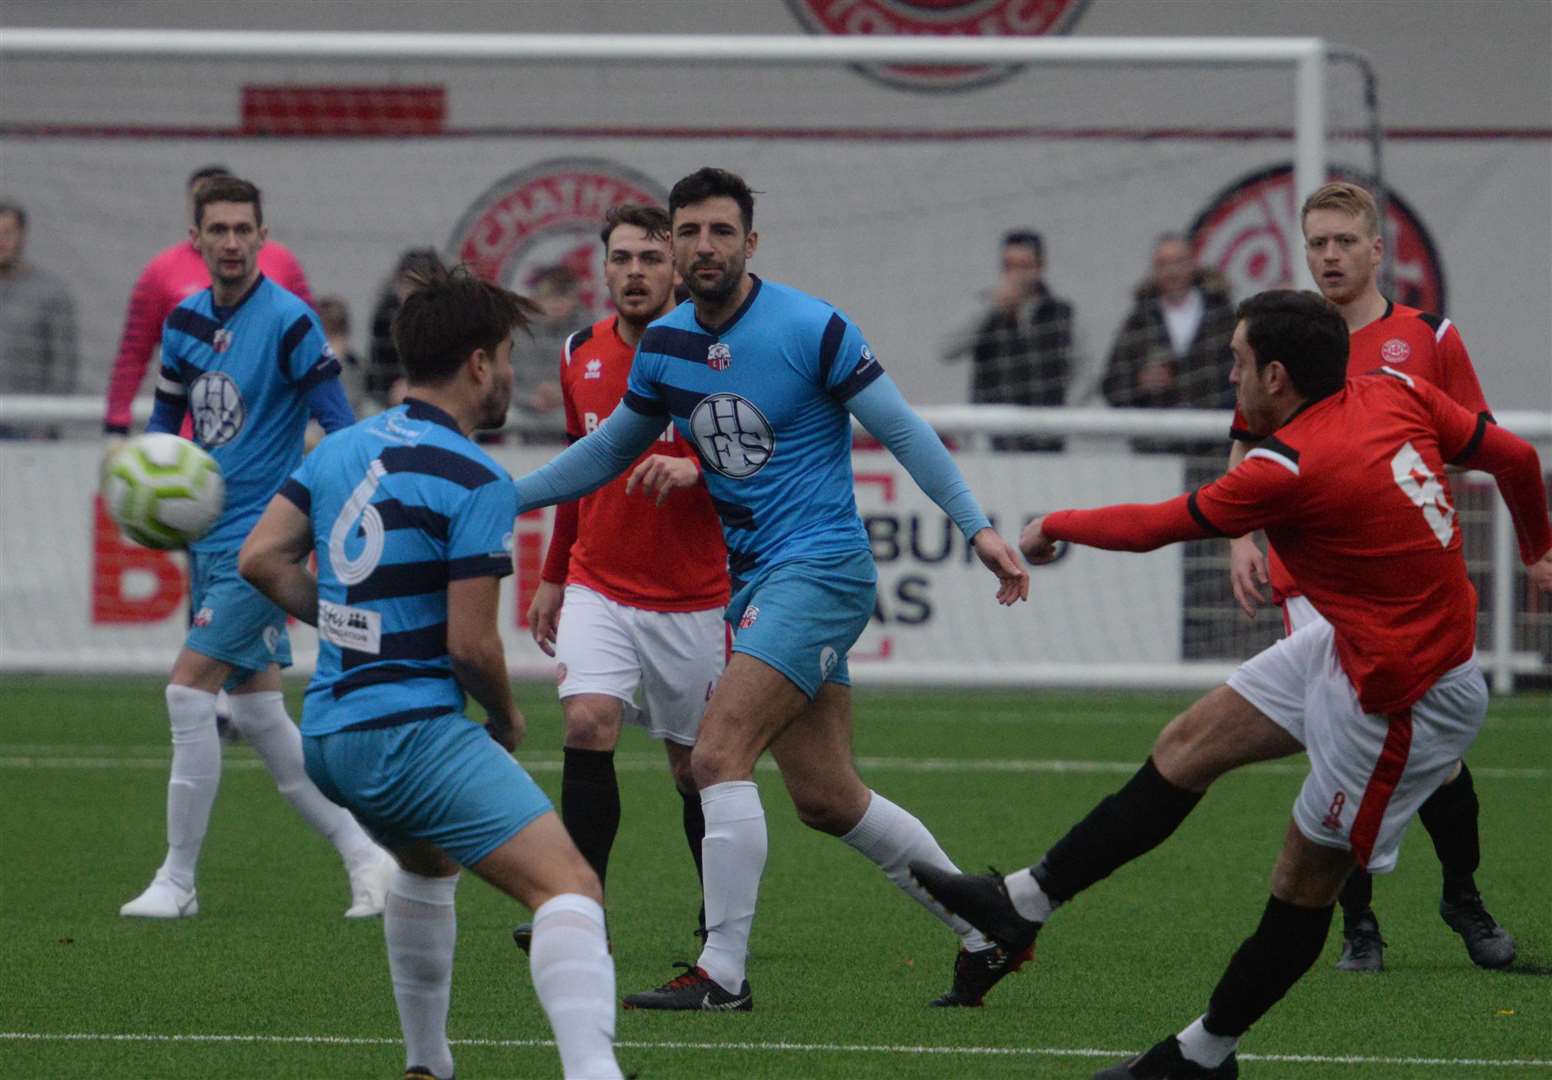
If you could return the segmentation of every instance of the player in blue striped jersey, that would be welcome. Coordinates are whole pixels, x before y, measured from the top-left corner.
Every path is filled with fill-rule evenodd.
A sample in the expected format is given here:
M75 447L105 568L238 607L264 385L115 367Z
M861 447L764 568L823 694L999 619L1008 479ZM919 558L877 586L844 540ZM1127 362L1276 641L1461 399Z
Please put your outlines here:
M161 371L149 430L176 433L191 408L195 438L218 461L226 480L226 508L212 529L190 547L192 622L165 691L174 744L167 803L168 854L147 890L119 910L124 917L178 918L198 913L195 871L220 778L221 746L216 717L217 692L229 691L232 724L259 753L281 792L313 828L336 845L350 877L353 900L346 917L369 917L381 913L392 863L347 812L327 800L305 776L298 730L284 709L279 671L292 662L283 612L238 577L236 552L267 502L301 458L304 426L310 411L328 431L344 427L353 419L337 378L340 369L311 310L300 299L262 276L256 258L265 238L260 193L250 182L219 176L198 190L190 236L207 264L213 284L175 307L164 328Z
M979 558L999 578L998 601L1006 605L1027 597L1028 577L1012 549L993 529L935 434L908 406L853 323L826 302L746 272L756 246L752 193L740 177L707 167L681 180L670 193L674 261L694 299L651 325L642 337L624 402L598 430L519 483L521 509L574 499L625 468L670 419L702 455L704 478L725 530L734 592L726 617L737 629L732 658L708 705L691 761L707 824L703 849L707 939L698 962L658 989L625 998L630 1008L746 1010L753 1006L746 970L748 941L766 850L765 817L752 776L756 759L769 747L804 823L840 838L877 864L899 887L947 922L962 939L952 986L934 1005L976 1005L1000 978L1023 963L932 903L906 873L912 859L952 865L921 821L863 784L852 764L848 652L873 613L876 571L853 495L850 420L855 417L890 449L971 541ZM651 494L678 485L674 478L646 463L630 479Z
M406 403L324 440L273 500L241 551L241 573L288 612L319 628L320 659L305 700L302 728L308 773L330 797L353 810L398 859L384 916L390 968L406 1044L406 1077L447 1078L454 1070L446 1030L455 936L454 895L461 864L534 911L530 965L536 990L551 1022L566 1077L620 1077L613 1055L614 973L606 942L601 886L537 785L508 753L522 737L524 720L512 700L496 618L501 578L511 572L516 493L506 472L468 438L475 429L502 426L511 399L513 332L525 326L529 303L461 271L432 273L402 304L392 332L410 384ZM484 730L463 716L465 692L488 712ZM301 565L308 553L317 556L317 578Z

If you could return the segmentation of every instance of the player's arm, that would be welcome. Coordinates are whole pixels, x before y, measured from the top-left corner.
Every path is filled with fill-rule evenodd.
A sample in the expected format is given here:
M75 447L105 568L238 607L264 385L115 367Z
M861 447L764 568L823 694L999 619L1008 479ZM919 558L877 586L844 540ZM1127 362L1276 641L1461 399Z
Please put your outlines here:
M293 478L272 499L244 542L238 556L238 569L241 576L288 614L310 625L316 626L318 615L318 594L316 577L306 568L305 561L313 548L312 528L307 509L295 500L308 501L307 490Z
M177 434L181 428L187 405L188 389L182 379L180 364L169 336L173 331L164 329L162 344L162 363L156 386L153 411L147 427L147 432L160 432Z
M580 506L574 501L557 505L548 548L541 572L541 580L535 591L527 615L531 637L546 655L553 657L559 618L564 599L564 588L569 572L570 554L579 532ZM574 334L567 338L562 354L559 385L562 389L562 399L568 443L578 441L585 433L570 385L565 376L575 338Z
M547 464L517 479L519 513L549 505L573 501L603 485L622 472L646 450L663 430L667 414L651 403L644 403L629 395L596 430L579 440ZM639 407L650 408L651 414L638 411Z
M884 444L911 475L914 482L951 518L969 540L981 561L999 580L998 602L1005 605L1028 598L1028 572L1020 565L1010 545L996 533L936 432L910 407L888 376L866 350L856 372L868 380L859 390L843 397L843 404L871 435Z
M285 332L280 347L285 368L312 417L317 420L327 434L351 425L355 419L339 377L342 366L330 349L316 316L310 311L295 318Z
M1267 604L1271 597L1264 591L1270 582L1267 558L1251 532L1229 539L1231 584L1234 597L1247 618L1253 618L1257 607ZM1231 440L1227 472L1231 472L1243 461L1253 444L1249 441L1236 437Z
M107 434L128 434L132 418L131 406L161 332L164 311L156 276L157 259L143 269L132 290L128 303L118 351L115 357L108 383L104 428Z
M452 518L447 551L448 651L455 676L463 689L486 709L488 734L509 751L524 739L525 720L513 701L497 619L501 578L512 572L512 532L516 509L516 491L510 483L493 481L471 491Z

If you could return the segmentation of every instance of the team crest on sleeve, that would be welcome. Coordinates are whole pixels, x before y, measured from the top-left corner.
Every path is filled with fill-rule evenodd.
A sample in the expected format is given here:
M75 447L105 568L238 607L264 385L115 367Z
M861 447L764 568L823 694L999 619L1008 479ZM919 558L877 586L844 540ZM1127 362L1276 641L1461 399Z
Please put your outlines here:
M1408 343L1398 338L1393 338L1386 341L1381 347L1380 352L1385 364L1399 364L1404 363L1410 358L1411 349Z
M727 343L719 341L713 343L708 347L707 356L707 365L715 371L725 371L730 368L732 360L731 350Z
M229 443L242 429L245 419L245 407L240 390L234 380L222 372L206 372L198 377L192 385L189 396L189 406L192 412L194 433L201 446L216 447Z
M704 461L720 474L732 479L745 479L760 471L774 454L775 434L768 420L752 402L732 393L720 393L707 396L691 412L689 420L690 430Z

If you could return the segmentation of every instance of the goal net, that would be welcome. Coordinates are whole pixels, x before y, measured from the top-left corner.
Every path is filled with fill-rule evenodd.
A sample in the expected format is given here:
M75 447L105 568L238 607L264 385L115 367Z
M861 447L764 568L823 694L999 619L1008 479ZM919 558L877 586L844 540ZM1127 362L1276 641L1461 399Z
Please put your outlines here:
M740 172L758 191L756 272L829 299L853 317L910 399L931 411L970 399L986 365L974 346L1001 303L1003 238L1012 230L1039 234L1044 294L1011 307L1044 341L1046 360L1017 376L1017 403L1062 407L1069 418L1111 408L1110 359L1130 343L1121 329L1163 234L1174 234L1230 300L1270 286L1304 285L1294 194L1323 179L1327 165L1368 177L1377 165L1360 75L1312 40L891 39L212 34L8 31L0 41L0 142L6 194L27 206L30 256L65 279L77 303L83 396L70 402L13 401L0 417L89 437L6 446L2 666L163 670L176 647L185 617L177 558L125 548L91 503L104 389L119 349L129 291L146 260L185 235L190 171L217 162L261 186L269 234L302 262L315 303L330 298L349 315L347 381L361 410L380 408L384 384L374 376L374 316L390 310L393 273L405 251L429 248L522 292L554 291L555 324L531 344L539 379L555 361L558 336L607 312L596 227L611 204L663 200L674 179L706 163ZM1274 613L1246 622L1228 594L1222 545L1192 545L1142 557L1080 553L1035 574L1031 604L1009 613L994 608L986 575L891 458L860 445L857 489L881 571L878 610L852 664L861 680L1186 685L1212 679L1279 632ZM1139 408L1125 410L1126 426L1091 435L1060 426L989 436L961 424L956 443L968 479L1007 535L1044 508L1164 498L1222 469L1228 417ZM515 672L548 670L522 625L549 526L543 513L517 525L517 582L502 617ZM553 417L520 412L498 453L516 475L552 454ZM1227 357L1198 372L1185 404L1219 405ZM1436 281L1407 281L1408 296L1427 306Z

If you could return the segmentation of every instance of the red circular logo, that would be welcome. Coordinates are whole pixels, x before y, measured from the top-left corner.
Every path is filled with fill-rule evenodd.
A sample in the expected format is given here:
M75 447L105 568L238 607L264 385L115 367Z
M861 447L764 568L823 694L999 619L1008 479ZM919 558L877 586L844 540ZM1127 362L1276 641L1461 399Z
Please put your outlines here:
M1221 272L1241 298L1266 289L1312 287L1305 266L1302 235L1290 164L1282 164L1238 179L1214 197L1189 228L1198 261ZM1390 251L1393 282L1380 285L1384 293L1401 304L1433 312L1445 311L1446 292L1443 268L1430 234L1412 208L1392 190L1387 194L1384 233ZM1332 168L1331 178L1351 180L1374 190L1374 180L1352 169Z
M1393 338L1385 342L1381 347L1380 351L1382 359L1386 364L1403 364L1410 358L1411 348L1404 340Z
M626 203L666 206L667 190L647 176L605 159L565 159L546 160L508 175L490 187L460 218L447 245L456 261L467 263L482 277L522 293L529 293L539 272L562 265L578 278L583 308L596 320L611 310L602 275L603 250L598 231L609 208Z
M568 669L566 663L557 663L555 671L555 677L557 685L563 685L568 675Z
M1038 36L1069 31L1089 0L788 0L789 6L807 31L815 34L858 35ZM908 89L955 90L986 85L1000 80L1018 70L1018 66L881 65L857 67L865 74L887 84Z

